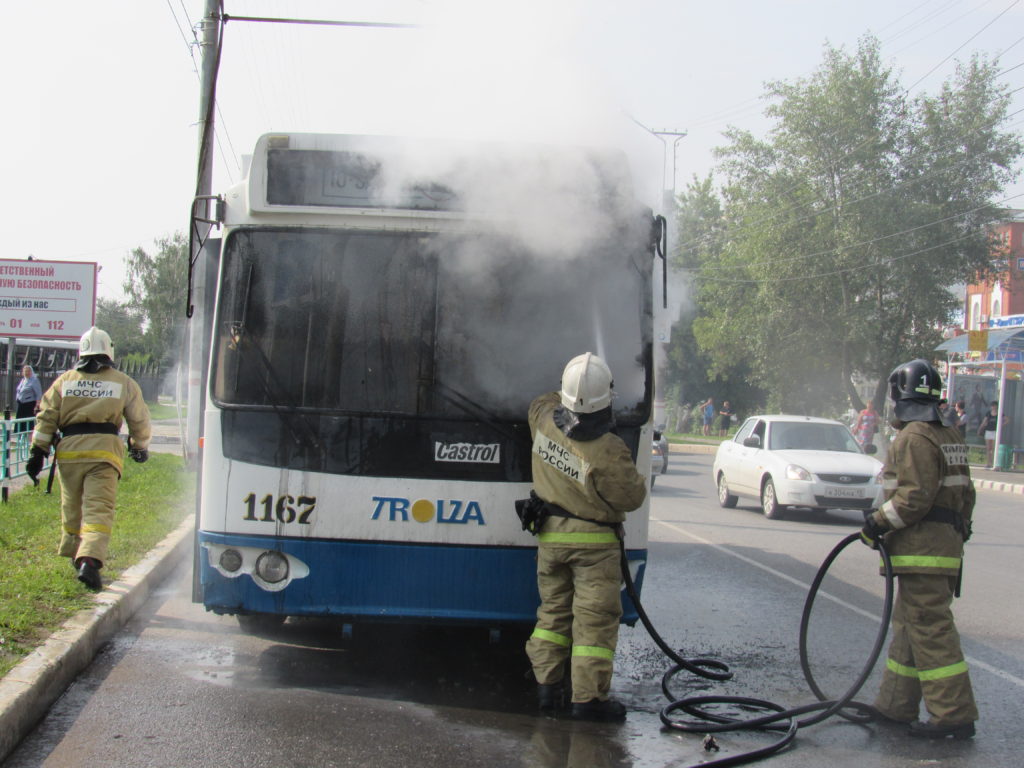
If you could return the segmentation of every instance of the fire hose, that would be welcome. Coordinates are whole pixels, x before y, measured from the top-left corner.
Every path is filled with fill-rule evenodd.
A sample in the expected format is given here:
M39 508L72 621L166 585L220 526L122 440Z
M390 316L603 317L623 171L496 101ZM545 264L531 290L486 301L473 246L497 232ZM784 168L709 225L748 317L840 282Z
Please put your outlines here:
M671 691L670 682L675 675L684 670L708 679L724 681L734 677L726 664L714 659L685 659L669 646L656 630L643 608L629 571L624 542L620 537L621 568L627 591L645 628L661 650L674 664L662 676L662 692L670 702L659 713L663 724L670 729L683 732L708 734L739 730L779 732L782 736L766 747L717 760L697 763L689 768L721 768L743 764L767 757L790 745L795 739L798 729L816 724L836 714L852 722L863 724L875 720L871 706L853 700L873 670L882 651L892 613L894 584L891 559L880 539L877 543L885 578L885 595L881 620L873 647L856 679L841 697L829 700L823 692L811 672L807 649L807 636L811 612L822 581L836 558L850 544L861 539L859 532L847 536L836 545L821 565L809 589L802 612L799 646L802 672L817 701L805 705L788 709L770 701L750 697L717 695L678 698ZM741 719L708 711L706 707L725 704L768 713L757 717ZM679 710L691 716L691 720L676 720L671 715Z

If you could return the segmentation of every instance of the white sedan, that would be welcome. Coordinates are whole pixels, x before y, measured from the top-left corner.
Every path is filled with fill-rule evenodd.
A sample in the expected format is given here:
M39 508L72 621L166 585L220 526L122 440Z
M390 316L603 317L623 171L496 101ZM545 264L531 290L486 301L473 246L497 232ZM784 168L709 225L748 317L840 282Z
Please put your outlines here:
M783 415L764 415L747 418L733 439L720 443L713 465L713 476L717 486L719 503L723 507L734 507L740 495L757 499L765 516L772 519L781 517L786 507L796 506L822 510L832 508L874 510L882 503L882 463L861 449L848 428L839 422L815 417ZM874 446L868 446L868 453L874 453Z

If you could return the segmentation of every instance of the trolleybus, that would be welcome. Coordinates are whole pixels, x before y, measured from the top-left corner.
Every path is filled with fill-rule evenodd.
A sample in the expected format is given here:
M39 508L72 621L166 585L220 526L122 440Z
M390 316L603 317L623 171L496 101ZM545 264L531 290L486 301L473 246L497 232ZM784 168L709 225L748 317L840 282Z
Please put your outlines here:
M216 222L222 226L213 312L195 314L192 330L207 334L209 359L205 376L194 598L216 613L237 615L244 628L274 624L289 616L333 616L349 621L464 622L492 628L533 623L537 606L534 538L520 528L513 501L529 495L531 442L525 415L534 396L557 388L564 363L585 350L604 356L614 374L616 430L633 451L639 472L648 477L652 436L652 274L663 245L664 221L635 201L625 157L611 152L559 148L475 146L379 137L273 133L259 138L245 179L218 199ZM640 584L647 556L647 505L627 516L626 543L631 572ZM624 595L625 620L634 621L637 613Z

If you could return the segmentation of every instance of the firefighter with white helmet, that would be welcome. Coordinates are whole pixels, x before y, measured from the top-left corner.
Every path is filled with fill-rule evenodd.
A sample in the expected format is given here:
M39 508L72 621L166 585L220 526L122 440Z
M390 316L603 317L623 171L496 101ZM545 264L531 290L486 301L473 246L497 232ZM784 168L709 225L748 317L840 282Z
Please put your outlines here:
M639 507L646 497L646 485L625 442L612 432L612 375L605 361L590 352L570 359L563 372L560 391L538 396L529 407L529 422L533 439L532 466L534 493L543 502L547 517L538 533L538 587L541 599L536 626L526 648L538 685L539 704L542 710L555 709L562 698L565 661L571 658L572 716L579 719L614 721L625 718L625 706L608 697L621 612L619 535L626 513Z
M867 517L861 536L871 547L882 536L898 581L898 594L892 612L893 637L875 708L884 719L909 725L909 734L915 737L968 739L974 735L978 712L951 608L962 566L963 544L969 536L975 496L967 459L967 448L957 428L943 425L938 408L942 385L940 375L928 361L919 358L897 367L888 378L898 433L890 449L883 472L885 503ZM922 698L930 718L924 722L917 719Z
M119 434L123 421L128 424L131 456L137 462L146 462L151 434L149 412L138 384L130 377L114 368L112 341L105 331L92 326L80 339L79 358L75 368L61 374L40 401L27 471L34 481L52 447L56 446L55 458L62 489L62 535L58 551L60 555L70 558L80 581L96 592L102 588L100 570L107 557L118 484L123 467L124 446Z

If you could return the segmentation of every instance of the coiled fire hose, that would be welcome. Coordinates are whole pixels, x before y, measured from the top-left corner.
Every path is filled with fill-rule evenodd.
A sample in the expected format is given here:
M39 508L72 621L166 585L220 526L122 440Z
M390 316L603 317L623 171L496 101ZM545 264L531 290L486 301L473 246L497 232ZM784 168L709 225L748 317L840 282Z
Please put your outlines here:
M836 714L856 723L868 723L875 719L869 706L853 700L872 672L882 651L892 612L894 585L891 559L881 540L877 542L885 579L885 595L881 620L873 648L856 680L839 699L828 700L818 685L810 669L807 650L807 635L810 616L820 585L835 559L848 545L861 539L858 531L846 537L837 544L822 563L805 599L800 626L800 657L803 674L817 701L803 706L788 709L767 700L737 696L703 696L679 698L672 693L668 683L683 669L706 679L725 681L734 677L726 664L712 658L685 659L672 649L657 632L643 608L629 572L624 541L620 538L621 568L627 591L645 628L661 650L674 664L662 676L662 690L669 703L661 710L660 717L666 727L677 731L706 734L742 730L781 732L781 737L766 747L717 760L697 763L689 768L721 768L743 764L767 757L783 749L794 741L798 729L816 724ZM744 720L710 712L703 708L715 704L734 705L769 713ZM683 721L670 717L676 711L683 711L695 719Z

